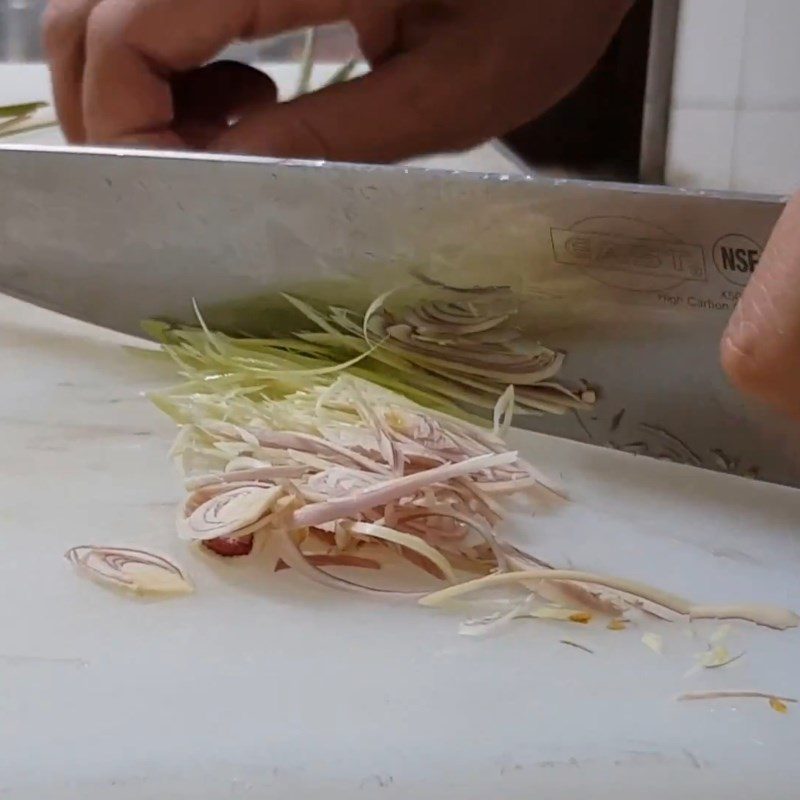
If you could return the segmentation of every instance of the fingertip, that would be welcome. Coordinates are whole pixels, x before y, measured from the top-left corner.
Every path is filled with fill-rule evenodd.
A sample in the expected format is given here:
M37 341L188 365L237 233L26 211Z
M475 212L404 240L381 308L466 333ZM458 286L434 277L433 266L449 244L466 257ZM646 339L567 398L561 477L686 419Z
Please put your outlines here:
M742 335L741 326L732 322L728 327L722 339L720 349L720 357L722 368L731 384L745 394L754 394L763 378L763 368L754 357L747 340L752 337Z
M777 410L793 416L800 416L800 371L790 368L792 363L797 362L800 353L791 343L774 336L774 331L767 323L766 327L746 317L746 309L737 309L723 336L720 346L720 362L728 381L742 394L765 403Z

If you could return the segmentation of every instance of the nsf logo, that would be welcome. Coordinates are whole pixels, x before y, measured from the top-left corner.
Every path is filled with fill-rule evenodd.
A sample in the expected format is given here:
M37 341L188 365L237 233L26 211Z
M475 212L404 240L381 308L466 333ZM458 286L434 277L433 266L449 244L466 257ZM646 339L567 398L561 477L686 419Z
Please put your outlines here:
M762 251L762 247L750 238L740 234L729 234L718 240L713 248L713 260L718 271L730 282L739 286L745 286L758 265Z

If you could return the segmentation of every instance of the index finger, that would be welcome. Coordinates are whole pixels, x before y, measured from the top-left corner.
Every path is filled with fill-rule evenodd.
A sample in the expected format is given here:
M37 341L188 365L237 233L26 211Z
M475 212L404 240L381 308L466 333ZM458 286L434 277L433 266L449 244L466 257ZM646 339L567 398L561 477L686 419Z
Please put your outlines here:
M155 143L162 134L169 141L172 137L170 129L174 113L170 83L171 76L203 64L234 40L266 36L300 27L328 23L344 17L347 0L175 0L102 0L90 14L87 28L85 72L83 94L84 122L88 141L98 143L128 141L140 135Z
M771 237L763 256L732 317L722 342L722 361L728 376L738 388L800 418L800 337L800 192L788 204Z

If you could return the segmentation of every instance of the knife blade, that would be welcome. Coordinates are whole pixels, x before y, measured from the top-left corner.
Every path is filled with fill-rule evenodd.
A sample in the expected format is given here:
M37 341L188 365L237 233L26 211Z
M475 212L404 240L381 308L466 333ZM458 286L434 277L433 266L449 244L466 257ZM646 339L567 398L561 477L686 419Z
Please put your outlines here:
M545 343L567 352L565 377L599 387L596 411L581 415L521 417L520 424L545 433L707 468L800 487L800 431L765 409L750 404L727 385L718 362L718 342L726 322L753 270L785 202L785 198L566 180L207 155L9 146L0 148L1 292L104 327L138 334L141 320L154 316L192 323L195 299L211 326L260 334L290 324L291 316L275 299L286 290L320 302L365 303L422 270L433 279L462 286L491 283L511 287L523 301L523 326Z

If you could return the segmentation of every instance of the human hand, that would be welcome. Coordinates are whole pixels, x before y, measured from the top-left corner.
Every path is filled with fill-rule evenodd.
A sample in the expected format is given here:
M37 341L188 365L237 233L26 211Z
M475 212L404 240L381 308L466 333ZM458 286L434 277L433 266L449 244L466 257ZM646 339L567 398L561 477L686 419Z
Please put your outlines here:
M722 341L721 353L723 366L731 381L743 392L767 402L774 407L800 419L800 192L788 204L734 313Z
M367 162L389 162L432 152L468 148L532 119L566 96L598 62L633 0L281 0L51 0L45 14L44 39L52 74L57 113L71 142L159 147ZM278 105L273 82L243 65L219 64L203 67L228 44L339 20L350 20L373 70L369 75Z

